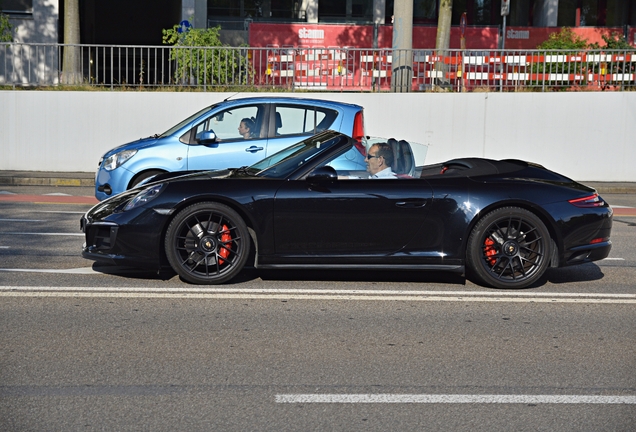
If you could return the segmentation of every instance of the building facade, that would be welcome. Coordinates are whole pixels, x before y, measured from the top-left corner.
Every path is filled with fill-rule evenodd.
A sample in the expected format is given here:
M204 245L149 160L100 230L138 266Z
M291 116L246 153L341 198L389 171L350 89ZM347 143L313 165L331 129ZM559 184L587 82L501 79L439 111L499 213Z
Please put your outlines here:
M213 21L226 21L246 19L286 22L377 24L389 24L394 8L395 0L207 0L207 19ZM636 25L636 1L632 0L510 0L509 24L515 26L559 27L564 26L598 26L618 27L626 25ZM501 24L501 0L453 0L453 25L459 25L462 13L466 12L468 25L492 26ZM414 0L413 9L413 24L436 24L438 18L439 0Z
M78 0L80 8L81 42L87 44L162 45L162 30L186 20L196 29L219 25L225 36L225 42L247 43L249 26L254 22L279 24L286 23L359 25L391 25L396 0L107 0ZM510 0L510 11L506 18L508 27L613 27L636 26L636 0ZM64 0L0 0L0 7L10 18L16 42L62 43ZM468 26L499 27L502 23L501 0L453 0L452 26L459 26L462 13L466 13ZM439 12L439 0L413 0L413 25L418 26L436 26Z

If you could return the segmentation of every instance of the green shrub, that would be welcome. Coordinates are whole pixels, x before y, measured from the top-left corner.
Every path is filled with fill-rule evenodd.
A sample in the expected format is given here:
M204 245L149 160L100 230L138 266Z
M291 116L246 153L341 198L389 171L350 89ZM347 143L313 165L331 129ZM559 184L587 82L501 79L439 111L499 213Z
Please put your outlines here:
M195 85L242 84L246 84L248 79L248 71L247 50L239 48L230 48L222 45L219 37L220 27L201 29L190 28L182 32L179 24L170 29L163 29L163 43L173 45L169 58L175 62L174 80L176 84Z
M0 12L0 42L13 42L12 26L9 22L8 16Z
M588 47L588 43L586 39L583 39L578 36L568 27L563 27L560 32L551 33L548 39L537 46L537 49L542 50L583 50Z
M591 60L590 55L594 56L595 54L607 56L626 54L635 50L620 33L602 36L605 43L602 47L599 43L591 43L575 34L571 28L564 27L560 32L551 33L547 40L538 45L537 49L543 51L540 53L547 56L554 55L567 55L588 54L588 61L559 62L540 64L533 64L532 71L539 74L576 74L584 76L581 83L585 85L589 74L599 74L603 76L607 74L634 73L635 68L632 62L622 61L605 61ZM600 81L600 87L605 89L617 85L613 83Z

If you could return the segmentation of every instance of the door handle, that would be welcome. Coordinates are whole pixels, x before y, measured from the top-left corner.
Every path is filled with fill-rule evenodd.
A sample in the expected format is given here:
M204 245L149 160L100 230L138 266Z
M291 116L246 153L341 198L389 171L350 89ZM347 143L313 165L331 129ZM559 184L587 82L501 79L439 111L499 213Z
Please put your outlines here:
M251 146L244 151L248 152L255 153L255 152L263 150L265 148L261 147Z
M396 206L402 208L421 208L425 206L426 205L426 201L401 201L396 203Z

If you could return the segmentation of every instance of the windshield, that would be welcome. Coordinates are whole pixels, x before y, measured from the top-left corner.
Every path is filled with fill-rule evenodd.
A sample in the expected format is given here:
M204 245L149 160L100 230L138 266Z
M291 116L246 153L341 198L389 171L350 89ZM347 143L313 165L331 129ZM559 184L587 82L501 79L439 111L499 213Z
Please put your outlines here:
M332 131L328 131L313 136L305 140L284 149L245 169L251 174L263 177L280 178L285 178L299 167L313 158L318 154L323 152L340 142L343 136L340 134Z
M206 113L212 110L216 105L212 105L203 109L187 118L182 121L165 132L158 137L170 136L197 118Z

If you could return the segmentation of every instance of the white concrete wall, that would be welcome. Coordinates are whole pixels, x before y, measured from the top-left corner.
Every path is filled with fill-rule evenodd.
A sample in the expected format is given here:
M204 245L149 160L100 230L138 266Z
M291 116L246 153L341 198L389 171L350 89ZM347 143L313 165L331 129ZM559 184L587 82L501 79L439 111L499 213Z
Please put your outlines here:
M516 158L536 162L580 181L636 181L636 143L636 92L582 92L578 93L476 93L454 94L418 93L397 94L299 93L288 96L305 96L360 104L365 107L366 134L404 139L429 145L427 164L464 156L480 156L497 159ZM57 171L94 171L101 155L112 147L143 137L162 132L202 107L230 97L264 96L268 94L129 92L0 91L0 170Z

